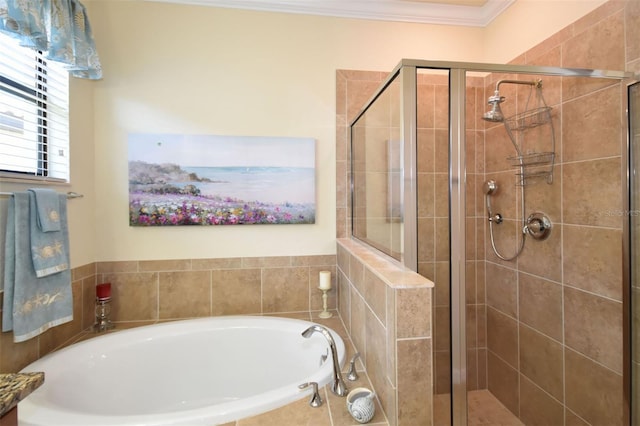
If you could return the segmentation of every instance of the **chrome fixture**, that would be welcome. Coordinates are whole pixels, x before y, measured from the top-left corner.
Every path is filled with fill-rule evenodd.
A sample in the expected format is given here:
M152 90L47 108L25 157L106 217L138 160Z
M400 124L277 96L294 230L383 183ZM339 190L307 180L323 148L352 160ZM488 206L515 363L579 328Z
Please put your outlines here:
M548 238L550 234L552 225L550 220L547 216L540 212L534 212L527 218L526 225L524 228L523 233L526 233L536 240L544 240Z
M521 225L522 233L517 250L513 256L505 256L499 252L494 241L493 224L499 225L503 222L503 218L499 213L493 214L491 207L491 197L498 189L497 183L493 180L486 181L483 187L486 203L491 245L496 257L506 261L515 260L522 252L527 234L537 240L546 239L549 235L552 223L543 215L537 212L525 219L525 186L534 182L539 178L546 178L547 183L551 184L553 180L553 170L555 155L555 139L551 114L551 108L547 106L542 94L542 80L529 81L511 80L498 80L493 96L489 97L488 102L492 107L491 111L484 114L482 118L487 121L494 122L503 122L512 143L516 151L516 155L508 158L512 166L518 168L518 180L517 184L520 188L520 199ZM505 97L500 96L499 89L502 83L525 85L530 87L529 94L526 103L524 112L505 119L500 108L500 103L505 102ZM540 151L538 147L525 146L524 131L543 125L549 125L549 140L544 151ZM535 92L536 108L529 108L529 102Z
M504 116L500 108L500 104L505 101L505 97L500 95L498 90L496 89L493 96L489 97L488 104L492 106L492 109L484 114L482 118L486 121L493 122L504 122Z
M354 356L352 358L350 362L350 366L348 371L347 374L347 379L350 381L356 381L359 377L357 373L355 365L356 359L360 357L360 353L356 352Z
M524 242L526 234L524 231L528 224L523 223L523 236L520 240L519 246L516 252L513 256L505 256L500 253L497 248L494 239L493 224L499 225L503 222L503 218L501 214L492 212L491 201L491 196L495 194L498 189L497 183L493 180L486 181L483 186L485 197L487 213L487 219L489 222L489 230L491 246L496 256L502 260L509 261L514 259L520 255L524 247ZM521 198L521 208L524 212L524 191L522 191Z
M497 191L498 187L496 181L494 180L487 180L483 185L483 190L485 194L486 195L490 195Z
M298 388L302 390L302 389L306 389L307 387L312 386L313 388L313 392L309 402L309 405L314 408L320 407L323 403L323 401L320 395L318 390L318 386L317 382L308 382L299 385Z
M333 380L331 386L331 391L338 396L347 396L348 391L341 374L335 342L328 329L322 326L316 324L311 326L301 333L304 338L310 338L315 332L321 333L326 339L328 341L331 352L333 365Z
M550 220L545 214L538 212L533 213L524 221L522 229L522 236L519 247L515 255L508 257L500 254L496 247L494 239L493 226L494 223L498 225L502 223L503 219L500 213L493 214L490 200L491 196L497 191L498 187L497 183L492 180L484 182L483 189L485 194L487 213L487 219L489 222L490 239L492 248L498 258L509 261L515 259L522 251L524 247L525 237L528 235L537 240L544 240L548 238L551 232L552 224ZM522 201L522 209L524 212L524 192L521 197Z
M488 98L488 104L492 106L490 111L486 112L482 117L485 121L494 122L504 122L504 116L499 105L507 99L505 97L500 95L499 90L500 85L504 83L517 84L522 84L526 85L535 86L536 88L541 87L541 80L533 81L507 80L500 80L496 83L496 87L493 95Z

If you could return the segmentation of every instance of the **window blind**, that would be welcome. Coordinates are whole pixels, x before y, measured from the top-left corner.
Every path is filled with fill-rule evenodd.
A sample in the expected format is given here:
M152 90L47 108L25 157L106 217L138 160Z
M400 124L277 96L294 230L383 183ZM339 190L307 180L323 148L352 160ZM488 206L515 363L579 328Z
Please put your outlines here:
M0 32L0 113L0 173L2 177L23 178L37 178L69 182L69 134L68 71L60 64L45 60L42 53L26 47L20 46L18 41Z

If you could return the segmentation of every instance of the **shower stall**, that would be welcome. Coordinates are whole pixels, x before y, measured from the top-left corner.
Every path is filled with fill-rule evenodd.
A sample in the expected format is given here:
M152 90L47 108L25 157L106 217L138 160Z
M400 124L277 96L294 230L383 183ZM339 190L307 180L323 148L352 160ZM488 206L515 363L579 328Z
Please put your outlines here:
M409 60L400 62L350 124L351 233L355 237L436 283L431 311L432 331L433 424L475 424L614 425L629 423L631 390L629 291L625 245L631 209L627 199L627 104L631 75L625 72L548 67Z

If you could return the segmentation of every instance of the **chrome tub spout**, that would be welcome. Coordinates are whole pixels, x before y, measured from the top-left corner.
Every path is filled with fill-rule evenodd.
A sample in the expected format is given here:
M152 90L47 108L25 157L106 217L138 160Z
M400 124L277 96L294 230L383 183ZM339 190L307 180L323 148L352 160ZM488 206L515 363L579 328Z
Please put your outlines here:
M335 395L342 396L347 396L348 391L341 374L335 342L328 329L322 326L316 324L311 326L301 333L304 338L309 338L316 332L321 333L326 339L328 341L331 352L333 365L333 380L331 386L331 390Z

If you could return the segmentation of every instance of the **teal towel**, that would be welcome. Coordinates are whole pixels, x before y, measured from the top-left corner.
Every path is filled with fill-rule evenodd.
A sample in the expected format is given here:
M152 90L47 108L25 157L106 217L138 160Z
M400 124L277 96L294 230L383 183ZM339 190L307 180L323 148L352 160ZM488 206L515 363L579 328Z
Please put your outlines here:
M39 225L39 205L45 204L47 210L55 204L49 200L45 203L38 203L38 197L34 191L30 190L27 192L29 203L29 231L31 246L31 253L34 269L37 277L43 277L63 271L69 268L67 249L68 244L65 243L65 236L62 231L62 227L66 225L66 196L54 192L56 199L56 215L58 218L57 223L61 228L57 231L52 231L44 232ZM64 213L61 211L64 206Z
M36 214L37 224L41 232L52 232L61 230L60 216L59 195L55 190L42 188L31 188L28 192L32 192L35 196Z
M69 268L63 271L40 278L35 273L31 254L30 221L32 216L28 192L17 192L8 201L5 249L4 272L3 324L2 331L13 331L15 342L22 342L38 335L50 328L73 320L73 301L71 283L71 272ZM66 218L66 197L60 205L61 220L63 243L68 248L68 228Z

